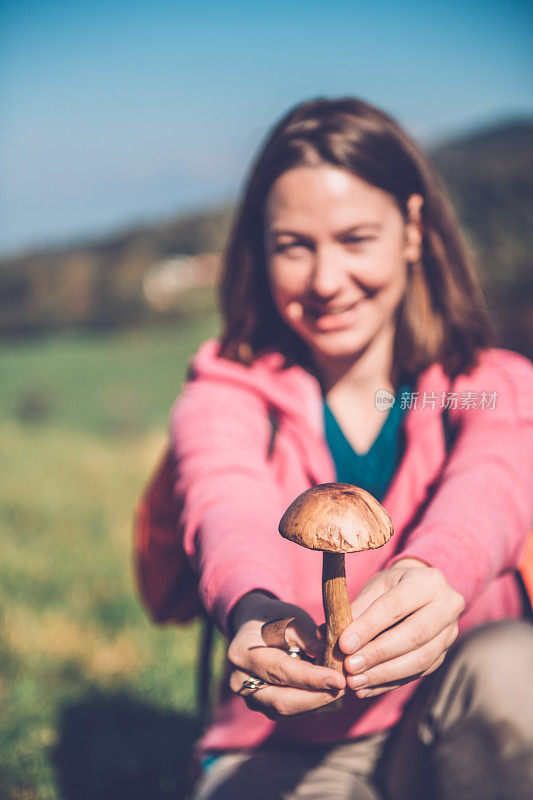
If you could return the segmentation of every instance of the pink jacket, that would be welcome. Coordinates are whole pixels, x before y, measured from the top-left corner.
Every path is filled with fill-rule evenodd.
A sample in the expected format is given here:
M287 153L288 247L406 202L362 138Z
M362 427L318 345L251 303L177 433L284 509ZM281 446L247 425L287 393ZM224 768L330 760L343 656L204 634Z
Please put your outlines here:
M206 608L226 634L229 612L244 593L261 588L308 611L318 624L324 621L321 593L321 553L306 550L281 538L277 529L282 513L297 495L312 485L336 480L334 466L324 435L321 389L316 379L299 365L282 370L282 355L271 351L248 368L218 357L218 340L205 341L193 361L193 375L173 408L170 423L172 440L179 466L175 490L184 502L185 549L200 577L200 594ZM485 350L475 370L454 381L459 406L450 412L450 421L458 426L458 437L451 453L446 457L441 418L441 394L451 388L441 366L435 363L418 378L418 407L408 410L405 419L406 445L404 457L382 502L394 522L395 534L383 548L346 557L348 591L354 598L370 576L404 556L416 557L441 570L450 585L463 595L467 605L460 621L460 633L487 621L522 615L522 605L514 571L521 558L533 517L531 482L533 459L533 367L527 358L506 349ZM378 697L362 700L350 693L341 710L327 715L295 717L277 723L247 708L243 700L225 690L213 721L200 743L201 750L255 747L266 740L313 743L339 741L385 729L395 724L419 682L415 681ZM266 457L270 434L269 409L275 410L280 423L271 460ZM494 408L481 408L481 393L497 393Z

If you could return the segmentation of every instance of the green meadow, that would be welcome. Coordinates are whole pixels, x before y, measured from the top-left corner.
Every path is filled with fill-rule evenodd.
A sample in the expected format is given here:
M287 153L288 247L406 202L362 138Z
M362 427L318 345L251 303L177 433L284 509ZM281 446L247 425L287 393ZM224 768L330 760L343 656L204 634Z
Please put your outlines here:
M0 344L0 441L2 478L0 484L0 708L0 796L9 800L83 800L181 798L184 792L190 746L199 730L195 702L195 668L199 626L181 628L151 625L137 598L132 569L131 525L134 502L165 441L167 416L184 378L188 359L204 339L218 333L218 317L211 311L156 328L142 328L106 334L59 334L37 340ZM216 656L220 662L223 646L219 639Z

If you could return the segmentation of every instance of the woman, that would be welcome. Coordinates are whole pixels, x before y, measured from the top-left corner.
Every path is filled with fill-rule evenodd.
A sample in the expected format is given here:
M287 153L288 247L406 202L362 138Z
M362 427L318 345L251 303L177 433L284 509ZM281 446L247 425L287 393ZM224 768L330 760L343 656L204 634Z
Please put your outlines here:
M477 276L467 256L451 206L427 158L392 118L364 101L349 99L304 102L275 127L252 169L227 251L221 293L225 326L221 339L205 342L193 360L187 384L171 415L171 434L178 465L176 491L183 502L186 549L200 577L200 593L206 608L229 639L228 674L215 717L199 745L204 769L194 798L399 798L533 797L533 693L528 689L533 666L533 629L526 621L516 571L532 518L530 484L533 423L533 371L529 360L495 346ZM347 578L354 620L340 637L346 675L313 663L321 648L321 558L282 539L276 531L280 517L293 498L309 486L336 480L354 482L373 492L391 514L396 533L383 548L347 557ZM291 658L287 644L299 647L308 657ZM452 430L453 446L444 439Z

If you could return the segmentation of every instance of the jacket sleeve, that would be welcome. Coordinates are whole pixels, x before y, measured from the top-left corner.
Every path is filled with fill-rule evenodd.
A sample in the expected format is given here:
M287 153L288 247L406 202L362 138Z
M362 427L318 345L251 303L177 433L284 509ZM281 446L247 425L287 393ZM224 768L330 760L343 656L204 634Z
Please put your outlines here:
M459 376L454 387L458 394L459 408L450 417L457 426L458 436L442 472L440 483L420 522L410 533L401 552L396 554L386 563L385 568L405 557L417 558L438 569L444 574L449 584L464 596L467 609L492 580L506 571L516 568L522 556L533 520L533 367L528 359L509 350L489 350L482 361L469 376ZM480 402L483 391L487 397L496 392L494 408L481 406ZM477 404L475 408L467 406L468 391Z
M229 634L228 618L236 602L249 591L261 589L292 603L292 578L277 528L283 511L281 499L266 456L270 434L270 425L264 402L250 391L231 385L213 384L206 380L194 380L188 384L171 412L170 425L171 441L177 464L175 492L181 503L185 550L199 577L199 595L206 609L225 634Z

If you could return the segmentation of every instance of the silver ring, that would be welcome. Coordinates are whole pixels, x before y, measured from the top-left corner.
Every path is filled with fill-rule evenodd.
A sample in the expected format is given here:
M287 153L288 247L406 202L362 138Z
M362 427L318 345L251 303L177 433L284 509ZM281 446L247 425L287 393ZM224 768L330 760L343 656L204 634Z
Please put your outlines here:
M260 679L252 677L243 681L241 685L241 689L248 689L255 690L263 686L267 685L266 682Z
M301 649L298 645L294 644L291 644L288 649L288 653L289 657L294 658L301 658Z

